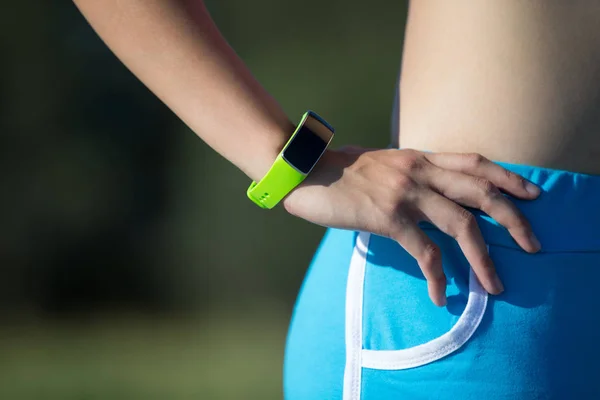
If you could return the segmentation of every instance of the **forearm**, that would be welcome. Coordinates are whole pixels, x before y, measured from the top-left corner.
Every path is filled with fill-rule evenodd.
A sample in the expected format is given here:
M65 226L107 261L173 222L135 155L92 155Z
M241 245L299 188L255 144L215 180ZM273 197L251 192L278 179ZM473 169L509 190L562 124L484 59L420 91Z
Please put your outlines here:
M291 134L294 128L282 109L258 82L222 36L213 22L201 0L73 0L102 39L128 68L198 135L210 146L238 167L255 181L264 175Z

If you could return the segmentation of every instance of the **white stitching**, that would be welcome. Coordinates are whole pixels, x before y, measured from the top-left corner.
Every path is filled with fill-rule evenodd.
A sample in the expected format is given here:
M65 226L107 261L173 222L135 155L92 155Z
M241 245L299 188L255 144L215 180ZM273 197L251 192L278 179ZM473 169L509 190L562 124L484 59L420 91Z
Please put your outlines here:
M433 362L454 352L464 345L474 333L480 324L487 307L487 294L478 281L471 268L469 278L469 294L467 304L463 313L455 325L443 335L424 344L401 350L370 350L362 349L362 314L365 276L369 243L371 234L362 231L357 238L349 268L346 295L346 361L344 377L343 400L360 400L361 392L361 376L362 368L367 368L383 370L398 370L412 368Z
M362 363L362 315L363 291L366 263L366 254L368 250L370 234L362 231L357 237L349 268L346 295L346 315L345 330L346 352L346 362L344 376L343 400L360 400Z
M424 344L401 350L362 350L362 366L366 368L389 370L397 370L413 368L424 365L442 358L456 351L466 343L478 328L487 307L487 294L480 285L473 271L471 269L469 286L470 291L468 301L465 310L455 325L445 334Z

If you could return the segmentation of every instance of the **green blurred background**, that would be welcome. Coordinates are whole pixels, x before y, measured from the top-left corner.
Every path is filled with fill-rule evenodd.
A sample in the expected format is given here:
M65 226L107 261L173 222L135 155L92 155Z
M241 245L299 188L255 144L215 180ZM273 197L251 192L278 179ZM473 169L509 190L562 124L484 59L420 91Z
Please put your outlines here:
M0 399L282 399L282 363L287 328L301 281L324 229L287 215L282 208L265 213L244 197L249 179L205 145L112 56L71 2L36 0L27 2L5 2L0 9ZM311 0L297 1L261 0L213 0L206 3L222 32L268 90L277 98L293 121L310 107L325 116L337 130L335 145L352 144L383 147L389 142L390 116L406 18L406 1Z

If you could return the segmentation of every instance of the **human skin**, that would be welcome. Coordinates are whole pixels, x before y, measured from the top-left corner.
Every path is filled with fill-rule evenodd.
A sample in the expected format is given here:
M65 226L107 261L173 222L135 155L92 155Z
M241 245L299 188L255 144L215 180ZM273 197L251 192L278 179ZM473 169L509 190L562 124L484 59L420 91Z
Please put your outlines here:
M539 188L476 153L431 153L411 150L353 148L327 151L306 180L284 199L283 206L293 215L324 226L371 232L394 239L416 259L426 278L431 299L437 305L445 305L446 278L443 271L440 250L418 226L419 221L429 221L456 239L482 285L490 294L498 294L503 290L475 218L464 206L479 208L505 226L518 244L528 252L537 252L540 246L527 221L502 191L519 198L533 200L539 195ZM219 32L203 3L197 0L74 0L78 7L99 35L123 63L206 143L256 181L262 178L292 133L293 126L279 105L257 81Z
M399 122L392 132L393 142L403 148L412 148L432 151L475 152L494 160L554 168L600 175L600 2L581 0L567 2L540 0L473 1L465 0L442 1L420 0L411 2L406 33L398 102L393 110Z

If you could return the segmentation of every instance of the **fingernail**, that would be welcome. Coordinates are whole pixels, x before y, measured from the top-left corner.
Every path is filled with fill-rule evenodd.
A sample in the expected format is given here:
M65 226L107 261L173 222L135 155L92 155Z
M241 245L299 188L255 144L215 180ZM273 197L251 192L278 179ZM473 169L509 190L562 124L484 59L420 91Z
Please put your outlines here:
M525 188L528 193L534 196L538 196L540 193L540 188L534 184L530 182L526 182L525 184Z
M430 287L429 290L429 296L433 304L439 307L444 307L447 303L447 297L445 291L446 290L439 292L432 291Z
M533 232L531 233L530 234L530 240L531 242L534 246L536 252L540 250L541 250L541 244Z
M447 297L445 291L443 294L442 292L442 297L440 303L440 307L443 307L447 305Z
M498 276L499 275L494 275L493 282L495 288L498 295L504 291L504 287L503 284Z

